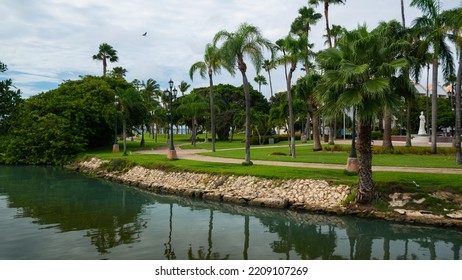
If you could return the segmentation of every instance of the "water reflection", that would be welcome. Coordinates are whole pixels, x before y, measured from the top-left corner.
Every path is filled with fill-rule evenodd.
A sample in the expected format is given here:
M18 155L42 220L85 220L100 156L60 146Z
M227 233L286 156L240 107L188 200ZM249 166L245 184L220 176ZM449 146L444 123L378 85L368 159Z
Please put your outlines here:
M0 242L0 259L165 259L169 260L182 259L218 260L235 259L385 259L407 260L412 259L460 259L462 236L460 231L454 229L412 226L373 220L246 207L177 197L148 194L126 187L55 168L45 167L2 167L0 169L0 231L2 235Z

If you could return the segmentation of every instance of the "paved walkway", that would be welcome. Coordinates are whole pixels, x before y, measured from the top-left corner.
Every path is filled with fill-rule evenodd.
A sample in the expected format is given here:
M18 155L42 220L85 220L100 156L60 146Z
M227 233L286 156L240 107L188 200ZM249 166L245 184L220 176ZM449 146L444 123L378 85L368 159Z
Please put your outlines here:
M243 159L223 158L201 155L198 153L203 153L210 152L210 150L202 149L182 149L178 146L176 146L177 155L179 159L186 159L198 161L223 163L242 164ZM373 171L386 171L405 172L428 173L453 174L462 174L462 168L428 168L406 167L380 166L373 166ZM332 164L309 163L293 162L270 161L256 160L252 160L253 164L275 166L287 166L292 167L313 168L336 169L346 169L346 165ZM138 151L134 153L149 154L166 154L167 147L163 147L160 149ZM453 144L447 143L438 143L438 147L442 147L444 146L449 147ZM252 147L252 149L271 148L275 146L262 146L260 147ZM350 141L339 140L341 141L336 141L336 144L341 144L350 143ZM398 146L404 145L404 142L393 142L393 145ZM234 149L217 149L217 151L230 150L241 150L244 148L238 148ZM430 146L430 143L419 143L419 146ZM381 141L375 141L374 145L382 145ZM304 145L304 146L312 144L304 144L300 145L297 145L297 147Z

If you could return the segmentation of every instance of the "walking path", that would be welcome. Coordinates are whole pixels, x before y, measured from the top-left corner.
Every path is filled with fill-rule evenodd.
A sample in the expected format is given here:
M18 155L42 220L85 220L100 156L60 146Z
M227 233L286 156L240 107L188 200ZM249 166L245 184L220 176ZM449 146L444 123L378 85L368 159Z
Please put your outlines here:
M198 161L224 163L241 164L243 159L224 158L201 155L199 154L202 153L211 152L205 149L181 149L181 147L176 146L177 155L179 159L185 159ZM383 166L373 166L372 171L384 171L405 172L428 173L453 174L462 174L462 169L454 168L429 168L407 167ZM298 167L307 168L338 169L342 170L346 168L346 165L334 164L307 163L295 162L267 161L261 160L251 160L255 164L261 165L278 166ZM149 154L166 154L167 147L163 147L162 149L137 151L134 153ZM440 147L444 146L449 147L453 144L449 143L438 143L439 148ZM350 141L339 140L341 141L336 141L336 144L343 144L350 143ZM393 142L393 145L397 146L404 145L404 142ZM264 146L260 147L252 147L252 149L265 148L271 148L275 146ZM427 143L419 143L419 146L431 146ZM241 150L244 148L236 148L234 149L220 149L223 150ZM375 141L374 145L381 145L381 141Z

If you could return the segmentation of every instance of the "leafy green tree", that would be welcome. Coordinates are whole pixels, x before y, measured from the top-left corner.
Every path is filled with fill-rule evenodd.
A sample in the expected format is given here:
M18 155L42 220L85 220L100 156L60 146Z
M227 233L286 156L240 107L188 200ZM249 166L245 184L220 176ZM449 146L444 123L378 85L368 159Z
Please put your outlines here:
M231 74L234 75L234 69L237 65L237 68L242 74L246 105L246 114L245 131L246 145L245 143L246 152L244 164L252 164L250 158L250 142L251 130L250 111L251 99L248 79L246 74L247 68L244 58L247 57L251 60L258 72L263 62L263 53L264 49L273 50L273 45L270 41L263 37L260 31L257 27L244 23L242 23L235 32L229 32L225 30L219 31L215 36L213 41L215 46L218 42L222 42L221 50L222 54L222 58Z
M2 161L9 163L38 164L63 164L69 162L79 153L91 147L99 147L109 145L113 142L113 127L115 115L114 98L114 90L110 84L117 83L122 86L123 84L110 78L86 76L76 81L66 81L56 89L33 96L25 100L11 126L5 146L5 153Z
M105 76L107 72L107 59L111 62L117 62L118 60L117 51L110 45L106 43L103 43L99 45L99 49L98 53L92 56L93 60L97 60L102 61L103 65L103 76Z
M398 105L400 100L399 96L390 92L390 77L396 72L397 68L406 66L406 59L391 60L383 54L388 52L386 41L380 36L380 32L368 32L366 27L362 26L355 30L345 34L339 43L338 48L330 48L318 54L318 60L325 72L318 90L319 96L326 107L344 109L354 106L357 112L359 127L359 138L358 149L360 154L359 161L359 176L358 191L356 195L356 201L360 203L368 203L377 198L378 194L372 178L372 126L377 116L384 109L393 112Z
M21 91L18 89L13 89L14 85L11 79L0 81L0 135L6 134L9 126L8 124L10 120L14 118L14 115L17 111L20 105L23 101L21 97ZM7 71L7 66L0 61L0 72L4 72Z
M215 152L216 138L216 123L215 108L214 95L213 74L221 74L221 69L224 65L221 57L219 49L213 44L208 43L205 48L204 59L193 64L190 69L189 74L192 81L194 74L198 70L200 75L204 80L207 76L209 80L210 119L211 125L212 147L212 152Z
M438 74L439 64L441 61L443 68L443 74L447 77L454 73L454 65L451 51L449 46L446 41L448 34L448 28L446 20L442 15L440 2L436 0L411 0L411 6L419 8L422 11L423 15L414 20L414 29L420 34L423 39L423 43L420 47L425 51L427 51L429 46L431 46L433 50L432 55L432 97L431 144L432 153L437 153L437 129L438 125L437 120L437 96Z

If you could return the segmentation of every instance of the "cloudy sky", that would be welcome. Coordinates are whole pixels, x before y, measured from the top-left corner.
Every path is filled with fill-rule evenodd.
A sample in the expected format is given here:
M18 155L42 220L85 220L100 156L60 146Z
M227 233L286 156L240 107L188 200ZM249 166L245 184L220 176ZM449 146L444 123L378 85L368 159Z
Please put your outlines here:
M208 86L208 82L198 76L191 81L188 74L189 69L192 64L203 59L205 45L212 41L213 36L220 30L234 31L241 23L245 22L259 27L264 36L274 42L288 34L291 23L298 14L298 9L307 4L307 0L137 0L126 1L105 0L1 0L0 5L2 16L0 27L0 61L8 65L8 71L0 75L0 79L12 78L17 88L21 89L25 98L32 95L55 88L64 80L79 79L79 75L102 75L102 62L92 60L92 56L98 52L98 46L105 41L118 51L119 62L109 64L109 70L118 65L128 70L127 81L154 79L164 88L171 77L177 84L184 79L194 87ZM347 0L346 5L330 6L330 24L342 25L349 29L353 29L359 24L366 23L369 28L375 28L378 22L394 19L401 21L400 0ZM315 45L315 51L324 48L324 17L313 29L310 39ZM242 82L240 76L232 77L224 70L221 75L215 77L215 83L229 83L239 86ZM408 6L411 0L405 0L406 25L410 25L413 19L420 16L420 11ZM273 87L275 91L284 90L284 77L281 69L273 73ZM461 6L462 0L441 0L444 10ZM257 87L253 80L256 74L254 68L249 68L248 73L249 80ZM266 85L262 90L264 95L269 97L269 89ZM317 11L322 14L324 7L318 6ZM147 31L147 37L141 36Z

